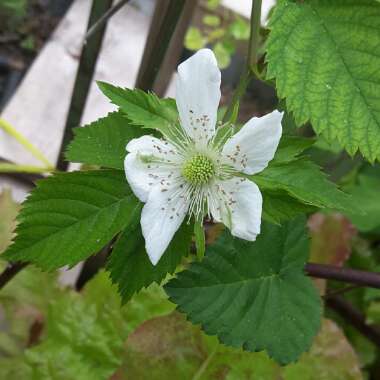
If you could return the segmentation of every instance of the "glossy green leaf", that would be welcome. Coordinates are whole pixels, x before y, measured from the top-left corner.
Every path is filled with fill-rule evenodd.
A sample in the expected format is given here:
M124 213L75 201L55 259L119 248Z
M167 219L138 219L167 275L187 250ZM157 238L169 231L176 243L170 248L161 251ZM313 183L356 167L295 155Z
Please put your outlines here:
M266 190L262 192L263 200L263 219L271 223L280 224L285 221L290 220L302 214L310 213L317 210L315 207L305 204L290 195L284 191L279 190L275 191Z
M291 161L293 161L303 152L314 145L315 141L314 139L283 135L281 139L277 150L273 159L272 163L285 163Z
M339 190L334 183L330 182L315 164L307 158L301 158L288 162L279 163L273 162L262 172L250 178L263 190L277 191L279 190L284 191L305 204L316 207L334 209L344 211L358 207L353 204L351 197L347 194Z
M86 126L74 129L74 138L69 145L66 154L66 158L70 161L102 166L107 168L124 169L124 161L126 154L126 146L129 141L140 136L147 133L140 128L131 124L123 113L119 112L114 112Z
M112 103L120 107L121 111L126 114L132 124L141 126L145 128L153 129L158 131L167 137L178 138L177 130L178 126L178 114L175 101L171 98L163 99L158 98L154 93L147 93L141 90L116 87L110 84L103 82L98 82L98 85L102 92L110 99Z
M33 262L43 269L53 269L66 265L73 265L99 250L106 244L120 231L125 228L138 217L141 205L128 186L124 172L108 170L82 172L61 173L40 181L26 201L18 218L19 222L16 231L17 235L14 242L3 255L9 260Z
M123 303L127 302L135 293L148 286L153 282L160 283L164 280L167 274L172 274L181 260L189 251L191 240L191 227L184 223L174 237L172 241L162 257L156 266L152 265L145 250L145 241L142 235L141 229L139 224L122 232L112 252L107 265L107 269L110 273L112 281L117 284Z
M280 363L284 364L297 360L301 353L309 349L320 325L321 306L318 294L310 279L305 276L303 270L308 254L309 246L303 219L298 219L280 227L265 224L255 243L232 238L227 232L208 249L204 260L200 263L193 263L188 270L179 273L176 278L164 286L172 301L178 305L178 309L186 314L194 324L200 324L207 334L217 335L222 343L252 351L266 350L270 356Z
M370 162L380 157L380 106L378 94L380 93L380 30L380 4L372 0L314 0L299 2L281 0L275 9L269 22L270 34L266 46L268 67L267 74L268 79L275 78L277 91L280 98L286 98L287 109L293 112L298 126L310 121L315 131L331 142L336 139L352 156L358 149Z

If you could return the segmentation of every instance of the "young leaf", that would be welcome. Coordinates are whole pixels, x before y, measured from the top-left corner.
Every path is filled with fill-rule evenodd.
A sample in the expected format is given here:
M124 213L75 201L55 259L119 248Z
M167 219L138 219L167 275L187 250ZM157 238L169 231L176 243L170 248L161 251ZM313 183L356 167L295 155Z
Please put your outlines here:
M265 190L276 191L281 190L286 192L295 198L308 205L322 208L326 208L344 211L355 207L350 196L338 189L334 183L330 182L314 163L305 158L301 158L293 161L279 164L274 163L269 165L264 171L251 177L254 182L265 192Z
M287 109L293 112L298 126L310 121L316 132L322 134L332 143L336 138L348 151L352 155L359 149L370 162L380 158L380 105L378 98L380 89L380 4L372 0L313 0L302 2L283 0L275 7L269 26L271 30L266 46L268 67L267 75L268 79L276 78L276 88L280 98L286 98Z
M104 82L98 82L99 87L104 94L110 99L112 103L120 107L121 111L125 113L133 125L139 125L145 128L155 129L167 137L172 137L178 125L178 114L175 101L171 98L163 99L158 98L154 93L147 93L138 89L123 89Z
M141 229L138 223L133 229L129 228L123 231L115 245L107 265L107 269L113 282L117 284L124 304L138 291L154 282L159 283L165 278L168 273L172 274L181 261L182 257L188 253L191 240L191 229L185 222L175 236L164 254L156 266L152 265L145 250L145 241L142 235Z
M8 248L3 257L13 261L30 261L47 270L54 269L66 265L73 265L99 250L121 230L134 220L139 214L141 205L128 186L123 172L110 170L98 170L100 171L77 172L57 174L49 178L39 181L36 187L24 204L18 219L19 223L16 230L17 235L13 244Z
M124 169L124 161L126 154L126 146L129 141L141 136L147 132L131 124L123 113L119 112L114 112L86 126L74 129L75 136L69 145L66 154L66 158L70 161L102 166L107 168Z
M165 287L170 299L178 305L178 309L186 314L194 324L200 323L205 332L212 335L216 334L222 343L252 351L266 350L270 356L282 364L296 360L300 354L308 349L319 328L321 309L319 297L310 279L305 276L303 269L308 253L309 245L302 218L282 226L265 225L256 242L248 242L233 238L227 233L215 244L208 249L204 260L200 263L193 263L188 270L179 273L177 279L171 280Z

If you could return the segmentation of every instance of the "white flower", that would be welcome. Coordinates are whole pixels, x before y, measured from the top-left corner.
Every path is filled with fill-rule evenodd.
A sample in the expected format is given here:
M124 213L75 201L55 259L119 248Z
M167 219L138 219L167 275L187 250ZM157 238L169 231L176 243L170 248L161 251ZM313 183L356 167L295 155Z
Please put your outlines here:
M176 100L182 128L180 138L171 139L167 141L146 135L130 141L126 148L128 152L125 161L125 170L127 179L135 195L145 204L142 211L141 225L146 244L146 250L153 265L158 262L187 214L199 219L206 215L212 216L214 220L225 224L234 236L247 240L253 241L260 232L262 205L262 197L256 183L242 177L240 173L251 175L262 171L274 156L282 133L281 123L282 113L275 111L261 118L253 118L246 123L238 133L228 139L222 147L216 142L215 133L218 106L221 94L220 87L221 77L214 54L208 49L202 49L179 66L176 87Z

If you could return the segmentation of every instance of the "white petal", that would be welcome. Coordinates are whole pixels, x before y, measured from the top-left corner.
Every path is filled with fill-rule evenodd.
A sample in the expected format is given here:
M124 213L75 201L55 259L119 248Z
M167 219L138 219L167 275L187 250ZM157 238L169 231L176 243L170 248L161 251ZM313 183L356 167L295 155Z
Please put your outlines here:
M134 152L147 155L154 155L154 156L166 159L173 159L176 155L176 149L173 145L168 142L149 135L145 135L135 139L133 139L127 144L126 149L127 151L132 153Z
M180 116L181 124L189 136L193 138L196 142L204 143L211 139L215 132L215 127L217 119L217 111L221 95L220 89L221 77L221 73L217 66L217 62L213 52L208 49L201 49L191 57L178 66L178 74L176 82L176 101Z
M256 184L249 180L235 177L235 178L220 182L215 185L215 189L213 193L209 198L209 202L211 213L215 220L224 223L231 231L232 235L246 240L253 241L260 232L262 208L262 196L260 191Z
M127 154L124 163L125 172L127 180L134 194L143 202L147 201L149 193L156 185L160 185L162 189L168 187L180 177L180 170L174 165L179 159L175 152L175 148L171 144L150 136L144 136L132 140L128 143L127 148L131 153ZM144 155L149 156L153 156L163 160L164 164L156 163L150 163L143 160ZM167 162L169 160L172 162Z
M153 265L156 265L168 246L174 235L182 223L187 212L189 204L188 199L182 195L184 193L179 186L175 186L164 192L160 188L156 187L150 192L147 203L143 207L141 219L141 224L143 235L145 239L145 244L146 250Z
M223 148L222 152L227 162L241 172L252 175L263 170L273 158L279 143L282 133L281 119L284 114L276 110L260 118L255 117L249 120L242 128L242 129L228 140Z

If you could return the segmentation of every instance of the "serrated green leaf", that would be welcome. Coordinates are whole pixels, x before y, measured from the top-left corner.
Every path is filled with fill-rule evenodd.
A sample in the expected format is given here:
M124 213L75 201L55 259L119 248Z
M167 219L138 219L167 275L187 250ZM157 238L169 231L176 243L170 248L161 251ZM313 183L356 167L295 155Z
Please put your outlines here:
M124 304L138 291L154 282L161 283L168 273L173 274L182 257L188 254L191 240L191 227L184 223L175 235L172 241L157 265L152 265L145 250L145 241L142 234L140 225L138 224L133 228L129 228L122 232L112 252L107 265L107 269L113 282L117 285Z
M66 154L66 158L70 161L102 166L107 168L124 169L124 161L126 154L126 146L129 141L140 136L147 133L140 128L131 124L123 113L119 112L114 112L86 126L74 129L74 138L69 145Z
M281 139L277 150L273 159L272 163L285 163L290 161L294 161L300 154L315 144L315 140L310 138L305 138L292 136L288 136L284 135Z
M262 172L250 178L264 191L266 190L275 191L282 190L299 200L308 205L322 208L326 208L344 211L358 207L353 204L351 197L347 194L339 190L334 183L330 182L315 164L311 161L305 158L301 158L288 162L276 164L276 163L271 164Z
M280 224L285 221L290 220L302 214L310 213L317 210L315 207L305 204L296 199L284 191L269 191L267 190L262 192L263 200L263 219L271 223Z
M159 131L163 135L170 138L178 138L178 112L176 106L175 100L170 98L164 99L160 99L153 93L147 93L141 90L116 87L110 84L103 82L98 82L98 85L102 92L110 99L112 103L120 107L121 111L125 113L132 124Z
M336 139L352 155L359 149L365 157L371 161L380 158L380 104L377 97L380 92L380 20L380 5L372 0L338 0L334 1L324 0L312 0L305 2L295 2L283 0L276 7L269 24L271 31L266 46L268 67L267 74L268 79L276 78L276 88L280 98L286 98L287 109L294 113L297 124L301 125L310 120L315 132L324 135L331 143Z
M100 170L96 171L64 173L58 174L38 182L36 187L26 201L18 217L19 223L16 230L17 235L13 244L8 248L3 257L9 260L31 262L46 270L50 270L66 265L73 265L99 250L139 215L141 205L128 186L123 171Z
M312 341L319 329L321 309L319 297L311 281L304 274L304 265L307 259L309 246L303 218L285 224L281 227L265 224L255 243L232 238L227 232L207 251L205 259L200 263L193 263L188 270L179 273L176 279L170 281L165 288L170 297L195 325L200 323L205 332L212 335L216 334L222 343L252 351L266 350L271 357L283 364L294 361L311 346Z

